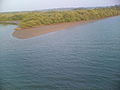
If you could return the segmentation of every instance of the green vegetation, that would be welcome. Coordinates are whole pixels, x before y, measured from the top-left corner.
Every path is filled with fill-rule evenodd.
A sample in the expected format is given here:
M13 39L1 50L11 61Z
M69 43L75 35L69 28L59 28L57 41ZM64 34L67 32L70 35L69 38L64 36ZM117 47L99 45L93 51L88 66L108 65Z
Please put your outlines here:
M64 11L56 11L40 12L24 12L8 13L1 13L0 16L0 21L20 21L19 26L19 27L23 29L27 28L36 27L42 25L46 25L60 23L67 22L82 21L92 20L99 19L107 17L120 15L120 6L115 6L111 7L103 8L85 9L79 9Z

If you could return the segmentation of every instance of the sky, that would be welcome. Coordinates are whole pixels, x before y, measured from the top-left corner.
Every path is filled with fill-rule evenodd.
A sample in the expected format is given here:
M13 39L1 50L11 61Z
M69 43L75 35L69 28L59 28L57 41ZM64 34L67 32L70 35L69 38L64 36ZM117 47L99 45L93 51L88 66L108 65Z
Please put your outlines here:
M21 11L27 11L36 10L49 9L58 8L62 8L77 7L94 7L105 6L109 6L113 5L120 4L120 0L0 0L0 12L6 12Z

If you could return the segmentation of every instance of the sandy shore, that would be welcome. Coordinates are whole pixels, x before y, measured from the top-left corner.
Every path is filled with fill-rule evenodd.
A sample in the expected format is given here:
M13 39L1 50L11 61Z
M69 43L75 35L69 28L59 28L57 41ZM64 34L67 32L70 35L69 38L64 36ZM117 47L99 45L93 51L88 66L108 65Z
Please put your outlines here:
M47 25L34 28L27 29L21 30L16 30L12 35L17 38L22 39L26 39L31 38L36 36L40 36L40 35L48 33L57 31L66 29L77 26L83 24L90 22L93 22L93 20L91 21L86 21L74 22L64 23L49 25Z

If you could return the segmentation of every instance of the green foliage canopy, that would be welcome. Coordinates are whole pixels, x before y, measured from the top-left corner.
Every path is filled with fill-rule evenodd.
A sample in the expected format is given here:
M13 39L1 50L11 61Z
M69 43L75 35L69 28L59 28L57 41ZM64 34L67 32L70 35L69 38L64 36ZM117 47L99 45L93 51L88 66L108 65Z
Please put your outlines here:
M46 25L59 23L68 22L81 21L92 20L99 19L107 17L120 15L120 6L114 6L112 7L102 8L86 9L78 9L66 11L56 11L40 12L24 12L8 13L0 13L0 21L20 21L19 27L25 29L23 28L27 28L36 27L42 25Z

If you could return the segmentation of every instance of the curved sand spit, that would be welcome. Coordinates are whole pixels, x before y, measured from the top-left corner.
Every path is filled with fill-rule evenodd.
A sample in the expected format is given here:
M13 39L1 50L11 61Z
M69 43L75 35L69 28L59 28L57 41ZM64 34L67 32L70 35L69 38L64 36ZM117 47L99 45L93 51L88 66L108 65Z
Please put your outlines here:
M62 30L73 27L79 25L84 24L90 22L94 22L92 21L82 21L80 22L75 22L63 23L50 25L42 26L34 28L27 29L21 30L20 30L13 32L13 34L12 35L17 38L22 39L26 39L30 38L44 34L57 31Z

